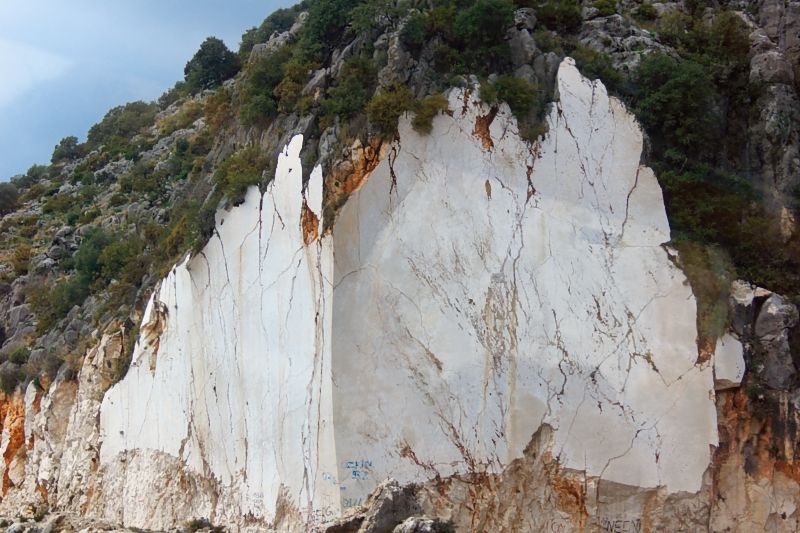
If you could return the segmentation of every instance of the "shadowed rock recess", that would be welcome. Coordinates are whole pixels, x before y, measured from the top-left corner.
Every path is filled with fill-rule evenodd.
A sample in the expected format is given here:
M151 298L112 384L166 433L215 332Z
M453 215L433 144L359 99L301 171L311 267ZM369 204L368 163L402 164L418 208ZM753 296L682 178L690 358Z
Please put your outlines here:
M570 58L556 72L557 99L546 117L550 131L534 144L522 140L507 105L491 108L467 88L448 91L448 112L437 115L427 136L412 130L409 115L401 117L397 139L384 144L330 227L323 231L323 169L302 169L303 135L294 136L278 158L275 177L263 193L251 186L240 206L217 212L214 235L202 249L176 265L152 292L141 321L129 371L115 383L115 368L123 357L130 328L119 327L90 349L76 380L60 374L45 393L32 383L25 393L1 401L3 508L9 515L38 501L64 514L50 524L85 523L167 530L195 517L237 531L601 531L798 530L799 476L793 457L796 401L788 392L769 432L782 431L786 453L780 461L755 455L748 395L739 388L745 372L743 352L761 345L770 370L769 357L788 357L788 331L798 321L796 308L768 291L738 281L732 295L733 330L721 337L711 358L697 350L696 300L672 248L662 193L653 171L641 164L642 133L632 114L598 82L583 78Z

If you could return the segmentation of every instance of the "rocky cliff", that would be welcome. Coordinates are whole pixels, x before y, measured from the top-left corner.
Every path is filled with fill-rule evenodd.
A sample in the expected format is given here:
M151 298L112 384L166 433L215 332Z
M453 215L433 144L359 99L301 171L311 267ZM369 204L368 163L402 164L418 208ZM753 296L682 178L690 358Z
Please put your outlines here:
M129 372L112 387L111 370L122 354L127 328L108 328L87 355L76 382L59 378L43 393L32 383L25 394L3 400L3 508L36 502L114 524L163 530L196 516L237 529L312 530L350 512L336 527L352 527L368 495L387 477L414 486L410 510L453 521L459 531L573 531L588 529L631 531L735 527L742 522L795 531L800 490L792 460L761 473L746 464L740 392L714 392L739 386L744 372L741 341L755 316L742 316L740 329L723 337L710 359L697 351L696 302L674 251L665 246L670 234L659 186L652 171L640 163L643 136L634 118L601 85L583 78L567 59L557 74L558 100L547 117L549 132L539 144L522 141L507 106L491 110L469 90L450 91L447 112L436 117L430 135L418 135L403 118L396 141L380 147L374 168L361 178L330 230L322 232L323 174L318 166L303 186L300 153L303 137L294 137L279 157L275 178L263 194L251 187L242 205L217 213L214 236L202 250L177 264L155 288L144 312ZM780 298L741 286L742 309L768 296L754 323L758 337L786 335Z
M524 7L503 0L472 2L469 9L506 10L508 27L448 11L449 7L357 1L344 27L322 0L278 13L244 36L246 68L218 89L116 108L90 133L86 151L20 176L21 204L0 223L0 516L45 522L13 525L12 531L108 529L359 532L530 531L798 531L800 516L798 345L795 270L796 109L796 4L742 2L735 12L692 3L585 2L555 12L551 0ZM463 44L463 27L448 28L442 14L458 18L483 40L455 63L446 48ZM643 95L644 71L665 67L680 72ZM718 91L710 96L697 88L697 79ZM414 37L415 17L426 38Z

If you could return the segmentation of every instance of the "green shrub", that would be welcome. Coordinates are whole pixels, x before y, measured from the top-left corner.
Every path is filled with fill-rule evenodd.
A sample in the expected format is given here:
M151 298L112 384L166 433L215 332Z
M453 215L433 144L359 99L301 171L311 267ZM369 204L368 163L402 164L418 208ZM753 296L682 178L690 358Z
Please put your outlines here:
M27 274L29 270L30 260L32 256L32 248L29 244L23 243L16 246L11 256L10 262L15 274L19 276Z
M592 6L598 9L601 16L608 16L612 15L616 13L616 0L595 0Z
M393 27L405 13L408 7L405 4L396 0L367 0L351 10L350 15L353 31L358 35L364 35L377 28Z
M283 67L292 57L292 50L288 47L283 47L251 64L247 70L247 76L241 96L240 118L247 124L254 124L263 125L277 114L278 108L278 100L274 93L276 88L284 77Z
M344 119L348 118L359 112L363 111L375 88L377 73L377 68L370 57L362 55L358 55L350 58L344 63L336 85L328 90L327 96L322 105L324 113L329 116L339 116Z
M451 72L454 68L461 60L461 55L459 51L445 43L438 42L434 44L433 53L433 66L436 71L443 74Z
M58 214L67 213L73 205L75 200L72 196L66 193L62 193L47 198L42 206L42 213L47 214Z
M649 2L645 2L640 5L636 11L636 17L642 20L649 21L656 20L658 17L658 13L655 7Z
M66 161L71 161L79 158L84 155L81 147L79 146L77 137L73 136L69 136L64 138L63 138L55 148L51 158L53 164Z
M191 92L197 92L208 89L212 89L222 84L222 82L234 76L240 69L240 64L237 55L230 51L221 39L214 37L208 37L201 45L199 49L187 64L184 69L186 89Z
M430 38L437 36L441 37L446 40L451 40L453 37L453 25L456 18L456 13L457 9L455 3L445 2L440 3L435 3L433 7L426 12L426 35Z
M564 51L564 41L558 33L547 30L541 29L534 32L534 39L538 47L544 52L553 52L561 56L566 55Z
M93 207L91 208L82 210L78 219L77 223L83 225L93 221L97 218L102 215L102 211L97 207Z
M390 137L397 134L397 127L400 116L414 107L414 100L409 90L404 86L400 85L396 85L388 91L382 91L375 94L367 106L367 113L370 123L377 128L382 135L386 137Z
M231 94L227 89L221 88L205 99L203 110L206 125L209 129L212 135L216 135L232 117L232 98Z
M495 105L502 101L506 102L515 116L520 117L527 115L530 111L538 106L538 88L526 80L509 75L498 76L494 83L485 82L481 85L479 95L483 101L490 105Z
M582 16L579 2L572 0L548 0L538 3L535 10L538 23L540 23L547 29L561 33L574 33L579 29L582 23Z
M134 235L108 243L101 251L97 259L99 270L97 277L107 282L115 279L119 280L123 275L127 275L128 279L123 280L129 283L138 282L142 264L140 260L144 247L143 243L138 237Z
M302 91L309 76L309 71L316 67L316 64L300 62L296 60L291 60L284 64L282 68L284 76L274 91L274 95L278 100L278 111L285 113L290 113L297 109L302 96Z
M204 105L197 101L191 100L183 105L178 112L163 119L159 125L159 135L163 137L168 135L178 130L188 128L198 119L204 116Z
M114 237L101 228L91 228L84 236L80 246L73 256L76 273L79 277L86 281L87 286L100 276L102 267L101 255L104 249L112 242Z
M458 43L461 47L463 66L467 72L483 74L506 67L510 61L510 49L505 37L508 29L513 24L514 6L510 0L478 0L473 5L458 14L454 22L453 31Z
M119 179L120 190L125 193L137 192L146 194L151 198L155 198L165 190L165 186L167 179L166 171L163 169L155 170L155 162L153 161L146 163L140 161L135 164L130 172Z
M112 108L99 123L91 127L88 133L87 148L94 149L102 145L106 146L102 157L107 157L123 153L129 153L132 148L131 141L134 136L153 124L156 115L159 109L157 104L138 101ZM95 167L90 166L90 168L98 169L108 162L107 160L95 163Z
M614 91L622 83L622 76L618 70L614 67L611 58L606 54L597 51L591 47L579 44L570 53L582 74L590 79L600 79L610 91Z
M750 46L749 35L750 31L747 25L738 14L732 11L723 11L716 14L710 26L707 26L707 52L718 61L731 64L749 65L749 56Z
M109 207L118 207L127 204L129 200L127 196L123 194L118 192L113 195L109 200Z
M157 103L160 109L163 110L167 109L168 107L182 98L188 96L189 92L184 81L177 81L173 87L165 92L158 98Z
M160 274L165 274L175 261L188 251L195 253L199 252L213 233L215 221L214 217L217 206L222 196L218 188L217 192L202 205L191 199L181 202L170 211L170 221L168 229L154 224L147 225L144 229L143 235L146 242L156 242L154 263Z
M399 37L401 44L410 52L415 55L418 55L422 49L426 41L428 18L422 13L416 12L411 15L406 22L401 31Z
M708 7L710 7L711 1L709 0L685 0L684 3L685 8L694 16L698 15Z
M37 333L42 334L50 329L61 319L65 317L74 306L82 304L90 292L89 283L79 276L74 276L58 282L52 287L42 284L33 285L28 288L27 295L27 300L37 318Z
M261 176L267 165L267 160L258 147L252 146L240 150L223 161L219 166L214 178L221 192L235 205L243 203L248 186L261 185Z
M0 184L0 217L14 211L17 207L19 198L19 194L16 187L12 183L4 182Z
M9 353L8 358L9 361L17 365L22 365L26 363L30 355L30 349L26 346L21 345L16 347Z
M796 241L784 242L776 222L760 201L746 179L689 159L678 150L670 150L665 154L655 154L658 158L652 164L664 191L664 197L673 237L721 247L731 259L739 276L757 284L781 292L790 293L800 282L800 249Z
M448 110L448 100L443 94L438 93L424 97L416 107L415 114L412 120L412 127L418 132L424 134L431 133L433 120L440 112Z
M678 61L665 55L653 54L643 60L636 74L635 114L649 131L657 132L657 141L679 147L689 154L697 154L706 151L709 143L713 144L719 136L719 120L715 113L715 102L717 98L711 78L706 68L697 62L689 60Z
M299 43L299 58L304 61L321 61L334 48L340 43L345 36L345 29L350 20L352 10L360 4L360 0L317 0L308 7L308 16L304 25Z

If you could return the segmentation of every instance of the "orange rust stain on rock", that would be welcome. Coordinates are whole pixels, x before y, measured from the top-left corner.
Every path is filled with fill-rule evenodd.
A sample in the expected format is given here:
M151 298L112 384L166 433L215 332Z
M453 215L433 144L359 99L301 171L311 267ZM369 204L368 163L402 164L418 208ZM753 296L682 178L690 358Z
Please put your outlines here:
M43 392L41 389L37 389L34 399L32 403L32 407L35 413L41 413L41 403L43 396Z
M576 525L578 530L583 530L587 523L589 516L586 507L586 492L585 487L580 478L567 475L563 472L557 461L548 450L543 456L545 471L552 487L558 498L558 508L568 514L571 520L577 521Z
M526 174L527 176L527 182L528 184L526 201L531 199L535 195L536 191L533 185L532 178L533 170L533 166L528 165Z
M36 491L39 493L43 500L45 504L49 503L49 496L48 491L45 484L37 482L36 485Z
M462 109L462 115L466 114L468 110L469 106L470 97L472 93L472 89L467 88L463 91L462 104L463 102Z
M495 106L490 111L487 115L477 117L472 134L481 140L484 149L489 150L493 148L494 146L490 133L490 126L497 114L498 110Z
M376 168L386 153L388 147L380 138L371 138L365 146L358 142L351 146L351 154L350 158L338 164L327 178L328 184L326 192L330 194L343 192L349 194L357 190Z
M310 209L304 201L302 210L301 223L303 232L303 236L305 245L309 245L317 239L319 228L319 220L315 213Z
M158 352L160 347L160 338L166 327L168 310L166 306L158 300L156 296L150 318L148 322L141 327L141 335L145 345L151 348L149 366L151 373L155 373Z
M753 378L749 376L743 385L737 389L717 392L717 407L719 446L715 451L712 462L712 501L725 501L729 496L725 487L730 485L724 477L738 471L745 486L736 483L736 490L750 491L750 487L770 488L778 472L800 484L800 462L796 459L800 445L794 433L781 433L781 428L796 427L797 414L770 406L756 405L747 391ZM773 401L781 402L781 392L773 391ZM745 513L750 511L738 510Z
M345 159L336 165L325 179L324 188L324 206L325 218L323 226L325 231L331 231L332 223L336 213L344 204L349 196L364 183L386 155L389 149L389 144L376 137L368 140L364 146L360 141L355 141L350 148L350 157Z
M18 393L10 397L4 395L0 402L0 420L2 420L2 432L8 431L9 437L8 443L3 453L3 460L6 468L3 476L2 485L2 495L5 496L12 484L9 475L9 466L19 450L25 446L24 430L25 418L25 409L22 397Z
M715 351L716 339L706 336L702 336L697 339L698 357L695 363L696 366L702 365L711 359Z

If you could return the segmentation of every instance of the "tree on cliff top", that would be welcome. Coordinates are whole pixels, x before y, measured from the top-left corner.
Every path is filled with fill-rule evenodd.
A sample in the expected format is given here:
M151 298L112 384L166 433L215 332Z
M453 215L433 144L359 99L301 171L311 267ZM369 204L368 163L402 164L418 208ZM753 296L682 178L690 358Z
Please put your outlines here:
M222 82L234 76L241 69L238 57L226 47L223 41L215 37L208 37L201 45L198 51L186 65L184 70L186 86L191 92L195 92L216 87L222 84Z

